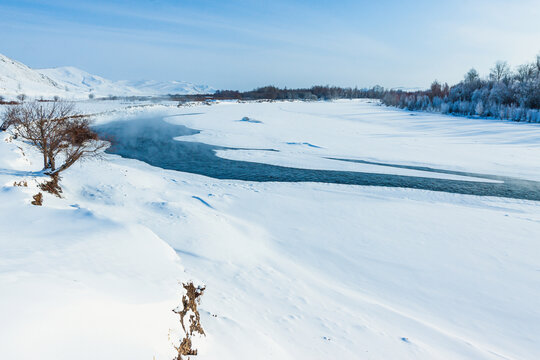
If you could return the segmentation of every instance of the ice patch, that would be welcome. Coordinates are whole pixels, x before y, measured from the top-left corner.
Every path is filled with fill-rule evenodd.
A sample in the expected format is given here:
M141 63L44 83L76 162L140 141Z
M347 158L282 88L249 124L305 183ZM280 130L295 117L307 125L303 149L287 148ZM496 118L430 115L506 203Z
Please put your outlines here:
M240 120L237 120L241 122L256 123L262 123L262 121L249 118L250 117L244 117Z
M310 147L315 148L322 148L322 147L312 144L308 142L286 142L286 144L291 145L301 145Z

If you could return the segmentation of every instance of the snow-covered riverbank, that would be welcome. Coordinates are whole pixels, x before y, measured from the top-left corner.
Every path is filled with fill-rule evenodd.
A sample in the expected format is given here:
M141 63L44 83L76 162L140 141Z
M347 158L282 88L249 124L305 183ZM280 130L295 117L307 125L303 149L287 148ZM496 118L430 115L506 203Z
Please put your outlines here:
M335 359L536 359L540 354L535 334L540 333L540 312L535 304L540 296L540 221L539 202L470 196L406 189L306 183L258 183L221 180L151 167L147 164L110 155L74 166L63 177L64 199L46 195L43 208L28 204L36 191L31 171L39 169L40 160L32 150L17 142L6 142L4 133L0 145L0 182L3 186L0 215L0 353L3 358L86 359L169 359L175 353L167 338L170 328L178 330L177 316L170 311L180 301L178 281L193 279L208 286L201 306L202 323L209 336L199 340L200 359ZM351 170L365 170L366 164L332 162L324 157L342 157L539 179L540 126L457 118L392 110L359 100L317 103L232 103L176 109L159 106L121 110L97 118L98 123L124 118L162 115L172 122L203 131L183 139L234 147L279 149L279 153L250 150L220 151L222 157L291 166L328 169L339 165ZM85 102L84 111L99 112L95 103ZM372 165L370 171L392 172L396 169ZM12 187L14 181L28 180L29 187ZM239 121L246 116L261 123Z

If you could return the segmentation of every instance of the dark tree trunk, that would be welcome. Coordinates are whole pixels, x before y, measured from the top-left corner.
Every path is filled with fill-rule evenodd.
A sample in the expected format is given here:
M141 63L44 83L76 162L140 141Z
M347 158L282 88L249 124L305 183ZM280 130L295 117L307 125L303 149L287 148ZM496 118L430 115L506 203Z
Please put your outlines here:
M51 154L49 154L48 157L48 167L51 171L55 171L56 167L55 163L55 159L53 155Z
M49 175L52 176L58 175L61 172L67 169L75 163L80 157L80 154L79 156L67 159L65 163L61 165L58 169L52 169L46 173Z
M43 164L44 162L43 169L45 170L49 168L49 161L48 156L46 152L43 152Z

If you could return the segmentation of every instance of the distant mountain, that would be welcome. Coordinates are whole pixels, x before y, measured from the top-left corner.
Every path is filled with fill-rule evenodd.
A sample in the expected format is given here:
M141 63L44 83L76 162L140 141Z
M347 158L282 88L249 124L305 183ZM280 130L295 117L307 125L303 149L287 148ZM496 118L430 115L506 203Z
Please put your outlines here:
M192 83L181 81L165 81L143 80L141 81L121 81L117 82L126 86L134 88L146 94L151 95L174 94L202 94L213 93L217 90L207 85L197 85Z
M30 68L22 63L13 60L1 54L0 55L0 96L14 96L25 93L28 96L37 96L64 95L65 91L62 85L43 74Z
M403 86L399 87L394 87L389 90L394 90L398 91L400 90L405 92L409 92L422 91L427 89L424 87L406 87Z
M35 70L38 72L48 77L64 87L66 91L79 94L84 94L87 98L88 94L93 94L98 97L112 95L143 95L137 89L117 83L99 76L95 75L89 73L74 67L58 67L60 68L41 69Z
M97 97L102 97L111 95L118 96L151 96L171 94L189 94L212 93L216 90L206 85L198 85L181 81L114 81L95 75L74 67L62 67L46 69L34 69L0 54L0 96L9 97L14 97L20 94L24 94L31 97L38 97L51 98L55 96L73 99L86 99L91 94Z

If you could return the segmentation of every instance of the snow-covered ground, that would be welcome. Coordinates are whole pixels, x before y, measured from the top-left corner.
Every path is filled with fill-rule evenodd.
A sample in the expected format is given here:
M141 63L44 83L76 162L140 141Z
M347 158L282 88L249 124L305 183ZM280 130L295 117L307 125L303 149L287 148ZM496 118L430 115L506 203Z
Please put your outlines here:
M534 124L516 123L496 120L472 119L419 112L411 112L378 106L374 102L341 100L333 102L316 102L312 103L288 102L253 104L224 103L197 111L192 108L185 109L182 116L169 116L166 121L182 124L195 129L203 130L201 133L181 140L189 140L224 146L257 149L275 148L278 152L250 150L246 151L220 151L220 156L232 159L253 161L297 167L349 169L353 166L360 170L377 171L373 165L345 164L323 159L325 157L359 159L376 162L407 165L428 166L450 170L512 176L533 180L540 180L540 167L536 166L540 153L540 127ZM240 121L244 116L261 122L255 123ZM379 172L390 172L398 170L380 166Z
M40 164L39 156L30 148L1 134L0 149L0 295L0 356L7 359L169 359L175 354L167 336L178 332L177 316L170 311L181 301L178 282L190 279L208 286L201 305L202 324L208 336L198 340L199 359L539 359L540 309L540 203L529 201L481 197L407 189L306 183L258 183L220 180L168 170L112 155L75 165L63 176L64 199L46 194L43 208L30 205ZM307 168L365 170L394 173L396 168L340 162L325 157L347 158L540 179L540 126L414 113L384 108L364 100L308 103L229 103L181 108L163 105L86 102L79 104L85 112L98 113L97 123L120 119L165 117L169 121L203 131L181 139L252 149L276 149L280 152L253 150L219 151L223 157ZM28 187L14 187L12 182L28 180ZM259 122L238 121L246 116Z

